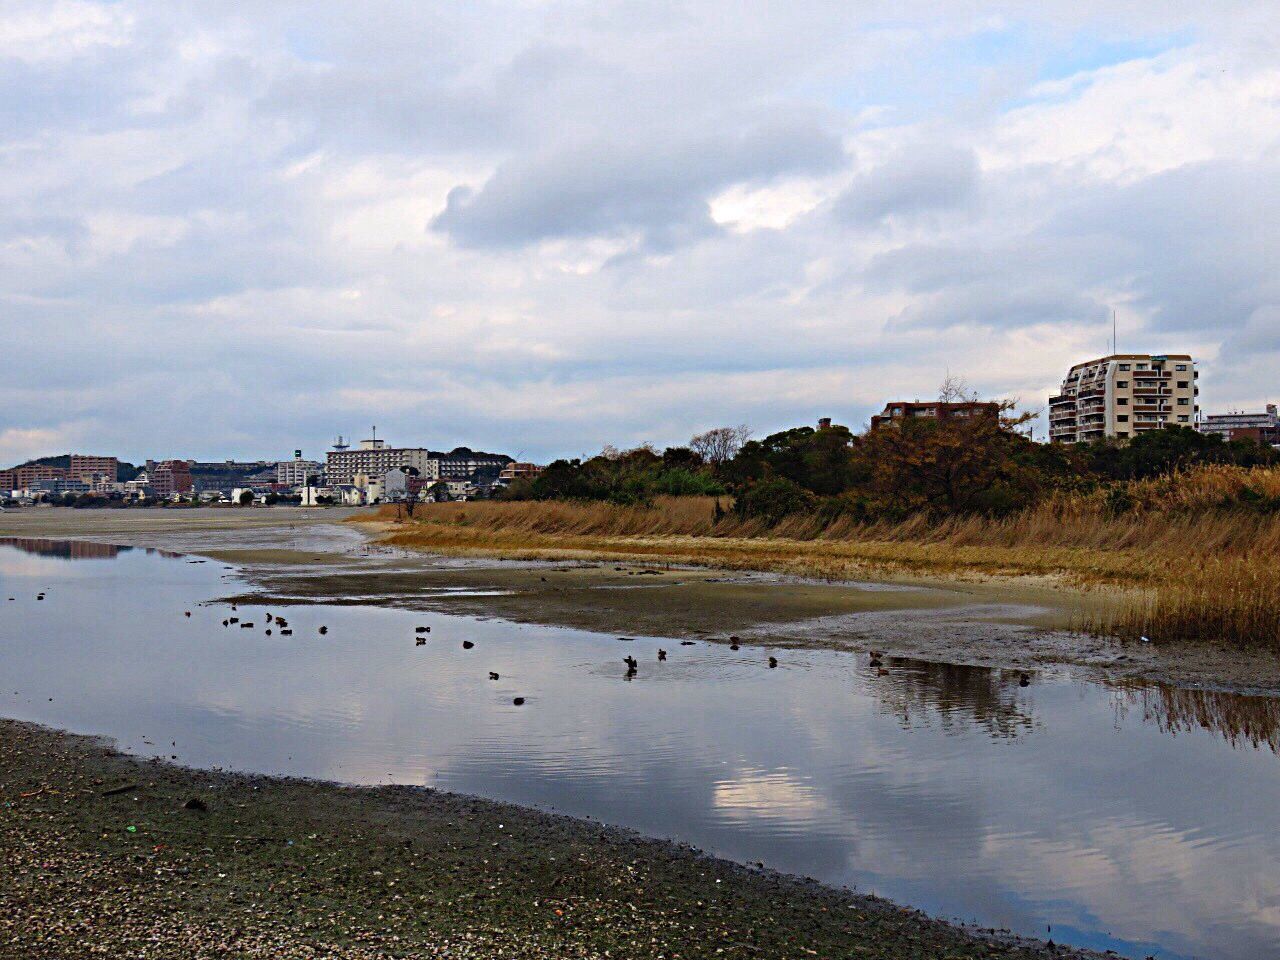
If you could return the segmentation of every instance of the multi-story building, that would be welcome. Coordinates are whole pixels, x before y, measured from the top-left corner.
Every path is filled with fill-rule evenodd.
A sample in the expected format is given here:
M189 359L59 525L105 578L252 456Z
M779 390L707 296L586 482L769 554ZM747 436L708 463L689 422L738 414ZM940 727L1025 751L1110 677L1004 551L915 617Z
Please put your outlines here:
M513 461L509 463L499 472L498 480L508 483L517 479L535 479L545 468L533 463Z
M357 449L333 449L326 454L325 474L327 482L331 484L347 485L354 484L357 476L372 478L382 478L392 468L413 467L421 478L434 480L440 478L440 460L424 448L395 448L378 439L363 440Z
M447 453L433 452L429 455L438 461L437 477L445 479L465 479L473 477L477 472L482 471L496 475L513 462L513 458L505 455L485 453L471 450L465 447L459 447Z
M1063 443L1085 442L1107 438L1129 439L1142 432L1177 425L1193 428L1197 419L1198 373L1190 355L1116 354L1073 366L1064 380L1059 394L1050 398L1050 440Z
M1280 412L1275 404L1267 404L1264 412L1256 413L1237 412L1222 414L1212 414L1204 416L1196 427L1202 433L1209 434L1213 433L1222 435L1226 440L1249 439L1274 446L1280 447Z
M887 404L881 414L872 417L870 425L872 431L912 418L928 418L936 420L967 418L980 416L999 417L1000 406L997 402L981 401L947 402L935 401L923 402L892 402ZM828 429L830 424L830 420L825 418Z
M168 460L158 462L149 459L146 463L146 472L148 480L147 491L151 496L165 498L177 493L191 492L194 487L191 471L191 462L180 460Z
M309 480L315 481L323 474L325 465L315 461L302 459L302 450L295 450L293 460L279 461L276 465L276 483L291 487L307 486Z
M67 477L67 472L64 468L52 466L45 464L33 463L15 467L8 470L0 471L0 490L8 491L29 489L36 481L61 479Z
M97 483L106 482L114 483L117 479L118 461L116 457L97 456L77 454L70 454L67 477L92 485Z

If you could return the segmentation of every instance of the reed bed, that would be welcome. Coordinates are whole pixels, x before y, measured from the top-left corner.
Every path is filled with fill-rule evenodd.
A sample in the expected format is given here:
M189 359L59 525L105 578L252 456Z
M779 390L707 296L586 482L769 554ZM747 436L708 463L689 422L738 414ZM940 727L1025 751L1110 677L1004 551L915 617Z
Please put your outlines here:
M1207 467L1167 477L1121 484L1091 494L1057 495L1026 511L1002 518L967 516L940 519L919 514L898 522L861 523L847 516L825 521L814 515L794 515L771 527L730 514L717 520L715 497L664 497L642 507L566 501L480 502L426 505L411 522L394 525L387 538L390 543L451 553L497 553L518 557L605 557L783 572L838 579L880 570L926 575L1048 577L1077 588L1121 588L1120 601L1092 605L1078 626L1102 634L1280 649L1280 468ZM396 511L387 507L379 518L392 521Z

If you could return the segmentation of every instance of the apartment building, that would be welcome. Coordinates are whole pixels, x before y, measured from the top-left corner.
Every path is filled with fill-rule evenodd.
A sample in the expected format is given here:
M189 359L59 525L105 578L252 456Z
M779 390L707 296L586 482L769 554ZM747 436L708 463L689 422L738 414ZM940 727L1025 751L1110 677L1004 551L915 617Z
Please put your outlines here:
M440 461L425 448L393 448L380 439L363 440L357 449L333 449L326 454L325 474L327 483L337 485L354 485L357 475L369 478L381 478L392 468L412 467L418 471L418 476L425 480L435 480L440 478Z
M1196 428L1202 433L1209 434L1214 433L1222 435L1225 440L1249 439L1275 446L1280 447L1280 411L1275 404L1267 404L1265 411L1256 413L1236 412L1221 414L1211 414L1203 417Z
M27 490L37 481L62 479L66 477L67 471L63 468L36 463L19 466L6 470L0 471L0 491Z
M1142 432L1173 425L1195 427L1198 410L1198 376L1193 359L1188 355L1115 354L1073 366L1064 380L1059 394L1050 398L1050 441L1067 443L1084 442L1108 438L1129 439Z
M114 483L117 479L118 461L116 457L70 454L67 477L91 485L104 482Z
M445 479L467 479L473 477L479 470L497 475L513 462L513 458L505 455L473 451L465 447L459 447L447 453L441 452L432 452L431 456L437 460L438 464L436 476Z
M276 483L291 487L298 487L307 485L309 479L318 478L324 473L325 465L317 461L302 459L302 450L295 450L293 460L278 461L275 468L276 478Z
M954 402L928 401L900 402L889 402L880 414L871 418L870 426L872 431L912 418L926 418L934 420L956 419L982 416L999 417L999 404L995 402L976 401ZM828 428L831 420L825 418L819 425L821 430L824 422Z
M191 470L191 462L180 460L169 460L157 462L149 459L146 463L146 472L148 480L147 493L153 497L165 498L177 493L187 493L193 491L194 485Z

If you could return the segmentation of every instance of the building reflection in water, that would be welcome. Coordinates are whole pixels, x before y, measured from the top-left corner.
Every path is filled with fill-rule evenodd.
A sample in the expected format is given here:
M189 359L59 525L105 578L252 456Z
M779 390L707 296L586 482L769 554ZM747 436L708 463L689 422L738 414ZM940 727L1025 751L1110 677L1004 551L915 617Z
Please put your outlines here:
M132 547L90 542L18 537L0 537L0 546L10 546L27 553L64 559L115 559L120 553L130 551Z
M898 718L904 729L936 723L948 732L967 733L976 725L994 738L1014 738L1038 726L1031 705L1020 693L1020 673L981 667L890 658L886 661L887 673L876 677L870 686L886 709Z

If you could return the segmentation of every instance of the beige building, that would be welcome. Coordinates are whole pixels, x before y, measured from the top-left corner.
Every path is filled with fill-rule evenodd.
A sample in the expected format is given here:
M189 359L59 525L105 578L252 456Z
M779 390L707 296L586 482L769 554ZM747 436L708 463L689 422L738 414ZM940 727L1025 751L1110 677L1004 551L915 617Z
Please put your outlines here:
M1115 354L1073 366L1063 383L1059 395L1050 398L1050 440L1063 443L1085 442L1107 438L1128 439L1142 432L1172 425L1195 428L1198 409L1198 373L1190 355Z
M440 461L424 448L396 448L388 446L384 441L372 439L362 441L357 449L337 449L327 452L325 471L326 481L331 484L347 485L354 484L358 475L364 475L370 478L382 478L390 468L413 467L424 480L434 480L440 477Z

